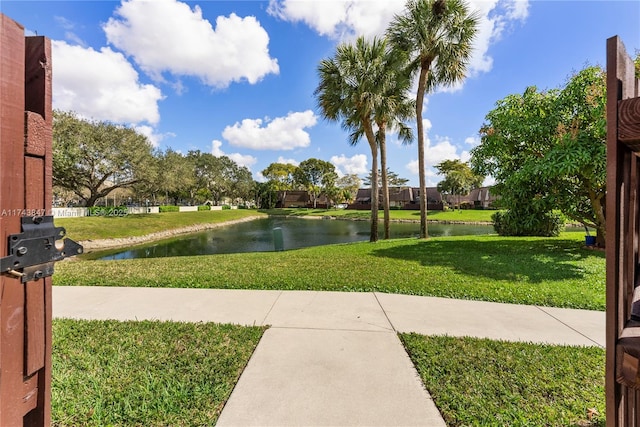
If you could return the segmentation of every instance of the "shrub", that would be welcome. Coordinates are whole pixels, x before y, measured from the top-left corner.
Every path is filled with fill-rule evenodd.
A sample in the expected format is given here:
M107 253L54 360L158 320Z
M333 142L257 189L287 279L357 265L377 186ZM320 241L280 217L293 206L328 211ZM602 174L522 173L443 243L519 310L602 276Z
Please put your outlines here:
M159 211L160 213L169 212L179 212L179 207L177 206L169 205L165 205L163 206L159 206Z
M210 211L211 209L210 205L199 205L198 207L198 211Z
M560 214L552 212L547 212L536 215L523 215L508 209L507 211L497 211L492 216L494 230L501 236L534 236L555 237L559 235L565 225L565 221Z
M230 210L231 208L231 206L229 205L222 205L222 210Z

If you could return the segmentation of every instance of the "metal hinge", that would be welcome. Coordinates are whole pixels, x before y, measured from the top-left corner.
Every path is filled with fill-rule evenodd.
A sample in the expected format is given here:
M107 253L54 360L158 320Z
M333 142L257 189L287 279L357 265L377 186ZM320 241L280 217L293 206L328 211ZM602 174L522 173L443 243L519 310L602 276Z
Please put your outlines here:
M13 234L8 237L9 256L0 258L0 272L21 278L22 283L54 275L54 263L68 257L83 253L83 247L71 239L65 238L66 230L62 227L55 227L53 223L53 216L38 216L34 217L22 217L21 224L22 232L18 234Z

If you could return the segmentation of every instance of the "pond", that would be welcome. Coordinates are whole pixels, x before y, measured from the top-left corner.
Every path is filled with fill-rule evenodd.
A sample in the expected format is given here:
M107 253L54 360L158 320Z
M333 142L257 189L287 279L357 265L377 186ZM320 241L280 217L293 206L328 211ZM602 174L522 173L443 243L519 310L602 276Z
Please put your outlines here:
M138 258L146 258L253 252L275 251L274 228L281 228L284 250L332 244L369 241L370 223L367 221L355 221L320 219L267 218L230 225L195 234L191 234L134 247L90 253L83 257L91 259L112 260ZM494 233L493 227L488 225L435 224L430 223L427 228L430 236L448 236L490 234ZM391 238L419 237L419 223L392 223L390 228ZM382 222L381 221L379 230L382 237Z

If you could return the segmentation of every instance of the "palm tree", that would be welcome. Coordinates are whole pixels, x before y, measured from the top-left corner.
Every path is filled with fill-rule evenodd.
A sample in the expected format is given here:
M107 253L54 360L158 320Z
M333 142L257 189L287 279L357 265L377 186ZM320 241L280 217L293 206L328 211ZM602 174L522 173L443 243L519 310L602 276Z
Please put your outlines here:
M396 131L400 140L404 143L410 143L413 138L412 128L404 124L404 120L409 119L415 109L415 103L409 98L408 91L411 81L408 74L402 68L403 55L399 56L397 51L391 50L386 63L387 72L383 74L388 80L382 86L381 101L375 113L375 121L378 129L376 135L377 142L380 152L384 222L384 239L390 239L390 215L389 184L386 147L386 130L392 130Z
M427 226L425 160L425 140L422 115L424 96L439 85L451 85L464 79L466 75L466 70L478 24L478 14L469 14L467 4L462 0L408 0L404 14L395 16L387 31L387 35L392 46L399 51L408 53L408 72L419 73L415 109L418 137L418 159L420 194L420 238L428 238Z
M405 95L410 79L397 78L399 56L388 48L386 39L374 38L370 43L360 36L354 44L340 44L332 58L322 60L318 68L320 82L314 93L317 98L319 108L324 118L331 121L341 121L342 128L350 132L349 143L355 146L364 135L370 146L372 157L371 224L370 241L375 242L378 238L378 147L382 145L386 163L386 140L385 133L388 126L399 129L399 134L402 139L411 138L410 128L402 123L401 118L406 116L406 100Z

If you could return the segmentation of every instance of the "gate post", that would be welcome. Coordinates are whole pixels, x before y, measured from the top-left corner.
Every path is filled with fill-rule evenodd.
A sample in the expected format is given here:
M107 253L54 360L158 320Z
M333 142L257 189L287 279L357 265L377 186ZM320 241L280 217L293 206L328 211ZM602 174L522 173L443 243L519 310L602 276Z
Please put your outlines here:
M640 270L639 266L640 206L640 89L633 62L618 37L611 37L607 42L607 183L606 228L606 407L607 426L622 427L640 426Z
M50 40L43 37L24 37L24 27L0 13L0 257L8 255L9 235L21 232L21 217L26 216L40 216L50 214L52 195L52 154L51 49ZM24 283L17 277L2 273L0 277L0 426L44 426L50 424L51 368L51 277L45 277Z

